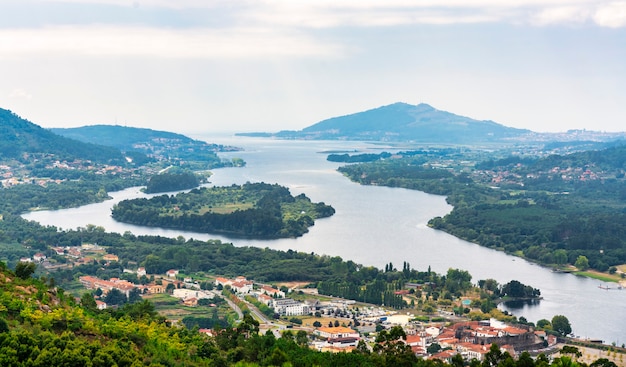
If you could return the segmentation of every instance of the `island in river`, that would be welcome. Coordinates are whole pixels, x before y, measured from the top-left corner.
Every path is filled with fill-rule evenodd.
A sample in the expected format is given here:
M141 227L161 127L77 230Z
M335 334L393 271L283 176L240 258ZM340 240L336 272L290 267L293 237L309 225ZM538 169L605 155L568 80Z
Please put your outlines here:
M225 187L204 187L175 195L162 195L148 199L144 198L122 201L113 207L112 216L116 221L145 226L178 229L206 233L214 233L240 237L259 238L279 238L298 237L308 232L308 228L313 225L315 219L332 216L335 212L334 208L322 202L314 203L303 194L293 197L287 188L276 184L258 183L248 183L241 185L233 185Z

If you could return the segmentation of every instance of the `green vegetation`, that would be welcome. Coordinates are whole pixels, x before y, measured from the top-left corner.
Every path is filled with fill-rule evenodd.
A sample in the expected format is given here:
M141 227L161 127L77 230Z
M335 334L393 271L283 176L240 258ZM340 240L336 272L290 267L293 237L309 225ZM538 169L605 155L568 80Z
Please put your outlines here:
M208 233L221 233L229 235L263 238L296 237L308 232L308 227L314 224L315 219L331 216L335 213L333 208L323 203L313 203L303 194L293 197L287 188L263 183L249 183L242 185L194 189L187 193L180 193L175 196L164 195L148 199L125 200L117 204L112 211L113 218L119 221L140 225L187 230Z
M49 248L50 244L61 247L70 246L79 246L84 243L95 243L107 248L107 252L117 255L121 261L104 266L99 260L67 269L58 270L52 273L58 284L65 284L74 280L80 275L93 275L105 279L116 277L125 279L123 269L129 262L145 267L148 274L162 274L171 269L179 269L186 274L193 274L201 271L212 274L234 277L244 274L248 277L260 282L277 281L302 281L315 282L333 278L338 270L345 267L356 268L356 264L350 261L345 262L339 257L324 256L293 251L280 251L251 247L239 247L216 240L203 241L180 238L169 238L157 236L136 236L130 233L119 234L105 232L102 227L92 226L70 230L58 231L56 227L42 226L35 222L27 221L18 216L7 215L0 222L0 244L4 244L3 260L14 267L22 256L31 256L39 251L45 253L53 264L63 265L63 258L59 257Z
M147 193L155 193L184 190L194 188L200 184L199 176L190 171L170 172L168 171L151 177L148 182L145 191Z
M60 183L50 182L44 186L33 184L22 184L0 190L0 213L17 215L32 210L50 209L51 210L72 207L76 207L96 202L101 202L109 198L108 192L117 191L125 188L144 184L145 180L140 177L122 177L110 175L97 176L93 174L85 174L81 179L74 181L64 181Z
M405 155L401 158L339 167L340 171L353 180L365 184L401 187L447 196L447 201L455 207L447 216L432 219L429 224L463 239L559 268L571 264L584 271L587 267L602 271L626 262L626 192L624 188L626 165L626 146L619 146L600 151L575 153L563 156L551 156L539 159L510 158L478 164L474 167L435 168L433 157Z
M242 166L246 163L237 157L228 162L217 157L216 152L238 150L234 148L197 141L181 135L150 130L105 126L78 128L80 133L73 134L63 129L70 136L80 138L80 141L55 134L15 115L9 111L0 109L0 174L7 179L0 188L0 214L17 214L32 210L68 208L102 201L109 198L108 193L129 187L149 184L148 191L175 190L198 186L197 178L191 174L189 170L204 170L215 167ZM180 174L179 176L157 175L152 181L147 179L166 168L169 174ZM112 144L107 146L97 144Z
M153 161L167 161L177 166L193 170L201 170L220 167L246 165L240 158L232 161L222 160L217 156L215 152L234 151L239 150L238 148L208 143L192 139L180 134L149 129L106 125L94 125L75 128L60 129L51 129L54 133L83 142L96 143L116 148L133 158L134 163L143 164ZM136 160L142 156L150 158L146 160L142 159L140 163Z
M26 120L9 111L0 108L0 161L11 159L24 163L30 161L33 155L41 158L53 155L57 160L72 159L78 157L96 162L121 165L125 163L124 157L119 150L101 145L80 142L57 135Z

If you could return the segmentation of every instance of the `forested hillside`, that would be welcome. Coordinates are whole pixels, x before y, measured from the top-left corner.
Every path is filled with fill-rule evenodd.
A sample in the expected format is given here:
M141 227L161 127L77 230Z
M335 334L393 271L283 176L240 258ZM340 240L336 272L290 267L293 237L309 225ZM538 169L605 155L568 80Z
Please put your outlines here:
M538 262L559 267L572 264L582 271L589 267L602 271L615 271L615 266L626 262L626 183L624 176L626 169L626 147L621 146L598 151L590 151L561 156L554 155L540 159L527 159L516 157L478 164L472 171L434 168L422 157L409 157L341 167L339 170L356 182L414 189L447 196L454 209L449 215L431 220L430 225L464 239L526 257Z
M310 349L292 336L276 339L272 333L263 336L258 334L258 322L247 314L236 328L218 330L214 338L186 328L170 326L162 317L158 316L149 301L142 301L115 309L98 310L93 296L87 292L79 300L75 300L47 279L31 279L33 264L21 263L14 272L7 269L5 263L0 263L0 366L31 367L77 366L85 367L126 366L229 366L241 363L251 366L278 366L287 363L303 366L385 366L399 356L343 353L339 354L321 353ZM406 353L403 358L417 365L417 358ZM420 364L428 367L433 364Z
M193 169L203 169L245 164L240 159L235 162L229 161L222 161L215 153L219 152L240 150L237 148L196 140L180 134L149 129L112 125L92 125L75 128L56 128L51 130L57 134L81 141L100 144L117 148L124 152L128 155L137 152L157 160L168 160L174 162L178 165Z
M42 128L18 116L10 111L0 108L0 160L15 159L22 161L28 159L30 155L41 156L55 156L58 160L71 159L81 159L104 163L117 164L121 165L126 163L122 153L117 149L96 144L86 143L60 136Z

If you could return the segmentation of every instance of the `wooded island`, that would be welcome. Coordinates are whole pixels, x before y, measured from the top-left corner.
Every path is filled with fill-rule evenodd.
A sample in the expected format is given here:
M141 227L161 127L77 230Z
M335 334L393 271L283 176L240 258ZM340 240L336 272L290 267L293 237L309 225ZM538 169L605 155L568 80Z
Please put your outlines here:
M315 219L332 216L335 212L332 207L323 203L313 203L303 194L293 197L287 188L275 184L257 183L248 183L241 185L234 185L226 187L204 187L173 196L163 195L147 199L143 198L123 201L117 204L112 210L113 218L121 222L154 227L171 228L207 233L217 233L240 237L275 238L298 237L309 231L308 227L313 225Z

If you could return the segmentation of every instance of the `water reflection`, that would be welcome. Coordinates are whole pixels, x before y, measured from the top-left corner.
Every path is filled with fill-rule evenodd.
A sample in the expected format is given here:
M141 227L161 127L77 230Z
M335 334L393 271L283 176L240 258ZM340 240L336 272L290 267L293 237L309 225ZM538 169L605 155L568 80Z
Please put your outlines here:
M524 300L514 300L503 302L504 307L510 311L521 310L527 307L540 305L539 304L541 299L528 299Z

